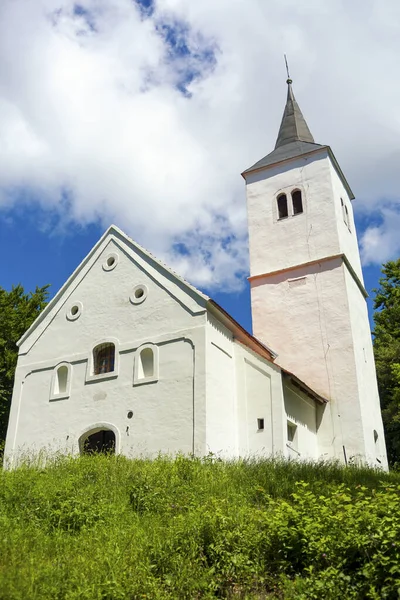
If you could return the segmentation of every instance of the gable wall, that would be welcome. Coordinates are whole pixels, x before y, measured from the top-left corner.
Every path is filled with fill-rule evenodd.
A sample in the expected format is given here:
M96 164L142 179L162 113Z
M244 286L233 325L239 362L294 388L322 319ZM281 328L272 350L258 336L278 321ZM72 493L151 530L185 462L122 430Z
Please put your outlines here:
M110 337L116 338L123 345L133 342L150 340L155 336L193 327L196 317L199 325L204 322L204 317L199 314L195 316L179 302L163 287L164 281L160 273L159 283L151 277L124 250L111 240L97 258L80 283L71 286L46 318L39 329L43 329L38 339L36 330L22 345L19 352L29 354L23 363L30 364L48 360L69 360L81 352L89 352L97 342ZM148 289L148 296L142 304L132 304L129 299L135 286L145 284ZM77 302L81 302L83 306L81 317L74 321L68 320L66 316L69 308ZM110 271L105 271L102 265L110 253L116 253L120 259L116 268Z
M44 321L22 344L18 364L5 454L11 456L22 448L38 450L43 447L52 450L67 449L77 452L79 435L97 424L108 424L117 432L117 448L127 455L152 454L163 452L205 453L205 310L197 305L197 314L193 314L196 304L189 297L189 308L160 285L132 260L115 242L111 241L100 253L83 279L74 289L68 290ZM119 361L119 372L116 378L87 381L91 353L95 344L111 338L115 343ZM134 386L134 372L141 345L149 343L158 348L159 364L159 377L157 381ZM72 364L72 384L70 398L50 401L51 384L55 366L63 360ZM149 290L146 300L140 304L132 304L128 298L137 284L145 284ZM102 265L111 251L119 255L119 263L115 269L104 272ZM66 318L67 310L79 300L83 307L81 316L72 322ZM182 290L177 290L178 297L183 298ZM126 418L129 411L133 412L132 419ZM169 290L173 289L173 282L168 281ZM164 283L162 273L159 282Z

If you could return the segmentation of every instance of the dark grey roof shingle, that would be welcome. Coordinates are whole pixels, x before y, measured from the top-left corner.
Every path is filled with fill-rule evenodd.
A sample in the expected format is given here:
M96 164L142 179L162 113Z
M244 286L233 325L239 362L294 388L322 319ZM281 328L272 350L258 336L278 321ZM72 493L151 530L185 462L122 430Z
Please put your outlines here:
M287 144L297 141L301 141L309 143L314 143L314 139L311 133L295 98L291 85L292 81L288 78L287 82L288 86L287 100L282 119L275 147L275 149Z
M243 172L246 173L256 169L275 164L284 160L300 156L309 152L326 147L322 145L313 143L309 143L301 141L296 141L277 148L246 170Z
M288 159L325 147L321 145L316 144L297 102L295 99L290 79L287 79L288 87L287 99L274 151L271 152L244 172L244 173Z

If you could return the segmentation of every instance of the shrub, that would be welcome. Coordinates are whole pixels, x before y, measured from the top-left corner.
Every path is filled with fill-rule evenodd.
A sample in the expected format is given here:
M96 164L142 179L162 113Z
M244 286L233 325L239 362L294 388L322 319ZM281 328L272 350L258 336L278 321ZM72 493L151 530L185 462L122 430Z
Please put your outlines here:
M58 457L47 461L46 468L35 467L34 463L0 475L0 600L48 600L82 600L230 598L264 599L269 598L364 599L397 598L400 587L400 474L322 464L289 463L275 460L244 460L225 462L209 457L202 459L179 456L174 460L161 456L155 460L129 460L123 457L98 455L76 459Z

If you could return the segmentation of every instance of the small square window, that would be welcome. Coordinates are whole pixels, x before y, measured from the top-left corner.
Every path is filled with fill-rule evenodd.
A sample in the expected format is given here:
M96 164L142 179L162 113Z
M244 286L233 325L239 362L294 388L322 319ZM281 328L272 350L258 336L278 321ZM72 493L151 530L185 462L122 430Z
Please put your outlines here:
M264 430L264 418L258 418L257 421L258 430L260 431Z

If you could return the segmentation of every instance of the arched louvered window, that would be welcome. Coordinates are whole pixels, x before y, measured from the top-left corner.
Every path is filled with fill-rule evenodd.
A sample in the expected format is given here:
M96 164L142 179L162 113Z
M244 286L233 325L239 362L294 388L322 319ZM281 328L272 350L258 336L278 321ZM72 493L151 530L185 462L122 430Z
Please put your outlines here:
M291 194L292 199L293 211L293 215L301 214L303 212L303 208L302 195L300 190L294 190Z
M94 348L93 353L93 357L94 375L97 375L112 372L114 371L115 363L115 345L112 343L105 343L99 345Z
M282 219L288 217L288 207L287 198L286 194L280 194L277 198L278 218L278 219Z

